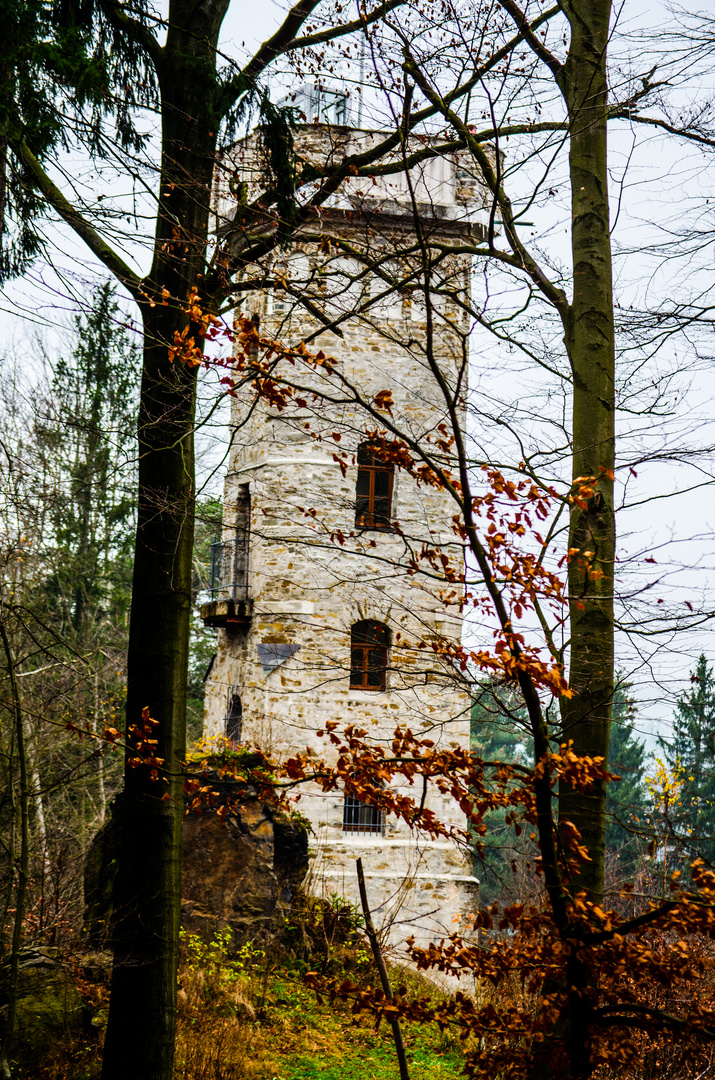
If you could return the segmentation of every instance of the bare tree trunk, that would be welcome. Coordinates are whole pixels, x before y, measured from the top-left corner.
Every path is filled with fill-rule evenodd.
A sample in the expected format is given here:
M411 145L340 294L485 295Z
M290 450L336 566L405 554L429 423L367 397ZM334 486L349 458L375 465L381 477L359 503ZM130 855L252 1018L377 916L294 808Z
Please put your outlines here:
M29 792L26 750L22 708L12 651L4 620L0 618L0 636L3 644L11 687L14 728L19 767L20 851L10 959L10 969L7 993L8 1003L0 1053L0 1076L5 1080L9 1080L11 1075L9 1061L15 1026L20 953L22 941L22 926L26 901L29 865Z
M361 858L357 858L356 864L361 902L366 930L385 995L388 1000L393 1000L394 996L389 977L369 908ZM399 1067L401 1080L409 1080L409 1073L399 1019L391 1016L390 1021Z
M608 191L606 55L611 5L609 0L564 0L563 8L571 27L569 55L556 77L568 108L570 138L569 151L572 215L573 296L564 320L565 340L573 377L572 420L572 477L568 563L568 596L570 623L569 682L572 697L560 699L564 738L579 756L608 759L614 679L614 568L616 539L614 505L615 420L615 343ZM560 1018L533 1064L529 1080L571 1080L591 1076L590 1027L598 991L575 948L568 959L566 984L545 988L565 995L565 1005ZM560 827L566 820L576 826L589 857L574 869L568 887L572 895L583 890L591 901L601 903L604 888L606 782L594 781L587 792L560 781L558 809ZM549 1051L553 1039L565 1046L566 1060L556 1067Z
M23 713L23 727L25 739L25 749L28 771L30 778L30 794L41 851L43 869L47 864L47 833L41 780L35 752L33 735L28 717Z
M143 308L145 346L139 417L139 493L128 658L127 715L128 746L120 821L120 843L113 932L114 960L109 1018L101 1080L172 1080L173 1070L181 892L181 858L188 652L191 610L191 577L194 519L194 460L195 368L170 355L175 333L187 327L199 351L203 346L200 330L183 311L192 289L200 287L204 271L217 123L213 110L216 91L216 45L229 0L213 0L197 8L186 0L173 0L160 74L163 124L162 169L153 265L148 279L157 292ZM150 734L156 745L141 741L144 709L157 724ZM148 750L157 761L155 767L134 764L136 757L146 758ZM161 287L169 293L169 303L162 303Z
M23 727L25 742L25 755L29 780L29 800L33 814L37 841L39 845L38 869L40 882L40 893L41 901L39 923L40 933L44 928L44 921L46 898L46 891L51 885L51 868L48 853L47 832L41 780L37 762L33 734L28 716L23 710Z
M615 435L615 351L608 193L606 52L609 28L610 0L564 0L563 9L571 25L570 55L557 78L569 110L572 214L573 295L565 337L573 375L573 483L569 540L570 686L574 697L562 699L563 730L578 755L607 758L613 690L614 640L613 605L615 545L614 487ZM600 903L603 891L606 784L597 781L588 792L576 791L563 782L559 790L559 817L576 825L591 859L578 872L573 889L585 889L590 899Z
M100 718L99 676L95 671L94 684L94 733L99 736L97 766L97 779L99 808L99 828L104 824L106 811L105 773L104 764L103 744L101 740L102 730L102 722Z

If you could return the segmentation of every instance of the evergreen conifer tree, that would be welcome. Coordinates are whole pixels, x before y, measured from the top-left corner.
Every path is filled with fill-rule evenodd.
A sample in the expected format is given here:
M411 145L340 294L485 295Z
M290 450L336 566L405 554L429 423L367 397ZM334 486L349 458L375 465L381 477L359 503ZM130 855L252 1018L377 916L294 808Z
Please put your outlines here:
M98 289L91 309L74 319L75 346L70 356L53 363L52 381L45 396L35 404L34 434L38 456L37 467L45 478L51 478L43 540L45 556L54 557L55 569L46 582L47 602L63 635L72 632L83 649L99 623L124 626L129 606L133 531L135 522L136 446L136 408L139 380L139 352L116 301L114 285L107 280Z
M470 740L472 752L486 761L498 761L502 763L521 762L530 766L533 762L533 740L528 731L528 720L520 697L512 688L489 679L477 685L470 716ZM486 832L480 839L484 852L474 856L474 874L479 879L481 900L484 904L503 895L511 883L525 852L526 840L515 837L513 826L506 824L504 811L496 811L485 818Z
M673 822L687 860L700 857L715 865L715 675L704 654L700 655L694 672L690 676L692 689L679 699L673 721L673 733L670 739L659 738L659 742L670 769L682 777L680 804Z
M635 705L628 692L629 686L621 684L617 688L614 695L610 736L609 769L621 778L617 781L609 783L607 790L606 846L608 851L617 853L621 871L628 873L632 871L639 852L638 832L642 831L647 809L647 794L643 778L645 770L646 752L645 744L636 737L634 730Z

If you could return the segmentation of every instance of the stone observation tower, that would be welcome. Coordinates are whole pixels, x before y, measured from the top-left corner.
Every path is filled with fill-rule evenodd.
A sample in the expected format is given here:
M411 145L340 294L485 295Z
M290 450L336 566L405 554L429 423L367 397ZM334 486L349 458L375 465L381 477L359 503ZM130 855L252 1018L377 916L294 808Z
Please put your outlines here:
M315 735L329 721L357 725L388 744L397 723L444 746L469 744L469 686L434 644L461 642L461 588L423 561L408 574L410 555L429 548L435 565L461 573L464 548L450 526L455 509L445 491L419 483L374 452L369 437L388 418L418 439L434 435L446 416L445 400L434 374L436 364L451 389L461 387L460 415L465 407L469 320L459 300L470 294L470 262L465 256L434 254L484 234L485 195L454 154L429 158L410 174L351 179L295 236L290 250L274 252L250 277L254 287L240 298L239 311L260 320L260 333L334 357L337 379L316 369L293 375L307 389L281 409L256 400L250 387L238 386L233 405L221 542L215 545L211 599L200 608L205 624L218 627L217 655L207 683L205 734L257 745L283 759L310 745L320 756L331 753L328 741ZM355 857L362 856L370 902L377 918L394 919L389 937L396 943L413 934L419 943L452 931L454 915L473 909L477 888L469 852L445 840L429 841L366 803L305 787L298 809L313 823L311 888L358 900ZM230 151L217 186L216 210L229 244L245 244L245 208L261 193L261 148L253 134ZM345 102L333 94L316 121L298 127L295 145L305 160L328 163L382 138L381 133L345 126ZM425 802L438 816L463 826L458 807L429 786ZM230 192L247 182L247 199L240 205ZM434 263L425 281L426 255ZM409 151L429 144L416 138Z

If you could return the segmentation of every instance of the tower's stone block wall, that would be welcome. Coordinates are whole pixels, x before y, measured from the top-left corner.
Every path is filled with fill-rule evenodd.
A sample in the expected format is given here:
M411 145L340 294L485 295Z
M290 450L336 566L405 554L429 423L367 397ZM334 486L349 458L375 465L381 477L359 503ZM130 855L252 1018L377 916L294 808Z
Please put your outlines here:
M329 757L329 743L315 734L329 721L359 726L387 745L398 723L445 746L468 745L470 696L466 677L445 658L441 645L461 641L463 545L451 527L456 508L449 493L396 469L390 511L396 530L356 526L357 449L374 431L397 429L420 441L434 439L435 462L448 471L455 464L436 441L440 423L451 429L448 398L453 396L461 425L466 391L468 322L459 301L469 290L470 265L456 256L439 259L427 285L422 274L409 190L396 178L394 190L364 183L340 194L288 252L272 257L264 286L243 297L242 312L260 316L261 332L293 344L303 341L333 359L330 372L318 365L293 373L302 389L281 409L256 400L251 386L238 386L233 406L231 451L224 500L224 540L230 543L250 495L250 539L247 583L253 613L245 625L219 630L217 657L207 686L206 735L224 734L231 695L240 697L242 738L284 758L307 746ZM454 916L472 907L477 887L468 850L445 840L431 842L390 817L380 832L360 833L344 829L343 795L305 788L299 807L313 825L313 887L357 899L354 859L362 855L372 905L394 921L391 937L395 942L413 934L419 942L451 931ZM438 241L478 227L479 194L454 159L437 159L417 178L425 232ZM363 619L386 625L392 638L383 690L351 689L351 628ZM350 141L377 137L370 133L316 126L304 131L300 148L315 156L344 153ZM430 785L424 803L441 819L463 827L459 809ZM254 184L260 171L254 143L249 142L237 149L234 167ZM217 206L228 217L227 193L218 191ZM423 547L435 553L434 566L418 558ZM437 368L450 392L445 396L434 374ZM389 390L389 408L379 395Z

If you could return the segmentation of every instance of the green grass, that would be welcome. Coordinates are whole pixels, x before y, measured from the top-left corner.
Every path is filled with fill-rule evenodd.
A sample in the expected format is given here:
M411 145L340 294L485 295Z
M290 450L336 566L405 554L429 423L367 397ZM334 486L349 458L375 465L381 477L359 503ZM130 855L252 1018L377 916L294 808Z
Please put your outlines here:
M183 959L181 967L174 1080L399 1080L399 1070L389 1022L377 1023L368 1013L354 1016L348 1003L322 1001L302 980L307 961L284 957L280 963L266 957L260 949L247 945L231 956L228 951L230 933L226 931L207 943L192 935L183 935ZM435 1024L402 1023L402 1029L411 1080L457 1080L464 1076L464 1060L458 1039L450 1032L442 1033ZM33 1067L30 1075L18 1072L18 1080L99 1080L101 1057L101 1028L94 1034L58 1040L47 1058ZM340 981L346 977L362 986L376 985L377 975L362 941L353 931L333 945L333 922L326 920L313 938L323 950L311 953L310 964L325 967ZM412 970L395 969L391 976L396 986L406 984L409 997L441 999L436 987ZM82 992L93 1012L106 1011L107 987L82 981Z
M293 954L287 947L280 962L266 958L260 949L245 947L234 957L228 952L230 933L218 934L210 944L192 935L185 935L179 997L179 1023L175 1080L400 1080L390 1023L377 1023L369 1013L353 1015L349 1002L325 1002L304 984L304 972L308 966L342 981L345 977L363 987L375 985L378 977L364 942L354 910L338 897L325 902L309 898L294 911L295 926L303 930L295 936ZM411 1080L456 1080L464 1075L464 1060L458 1039L450 1032L442 1033L436 1024L402 1023L402 1030ZM393 984L407 986L407 996L436 999L443 997L433 984L411 969L394 969ZM305 937L313 943L309 950L305 953Z
M268 1080L398 1080L399 1073L390 1026L383 1021L377 1030L369 1017L353 1017L345 1006L332 1007L326 1003L318 1003L315 995L300 984L291 982L274 983L269 999L270 1009L268 1023L280 1036L279 1043L266 1062ZM402 1025L408 1063L413 1080L455 1080L463 1075L463 1058L458 1048L433 1025Z
M377 1026L368 1014L353 1017L347 1004L322 1001L304 985L300 973L287 967L269 972L252 967L218 987L202 982L204 970L195 966L192 971L185 970L183 982L191 991L191 998L180 1007L175 1080L399 1080L399 1071L390 1026L384 1020ZM411 1080L457 1080L464 1076L464 1061L458 1042L449 1034L441 1034L436 1025L402 1024L402 1028ZM99 1080L101 1047L97 1039L84 1036L74 1040L60 1041L46 1061L31 1070L31 1074L20 1071L17 1080ZM432 987L412 973L399 972L399 983L408 982L411 992L423 997L435 993ZM367 982L371 977L362 970L361 977ZM247 1004L255 1011L246 1016Z

